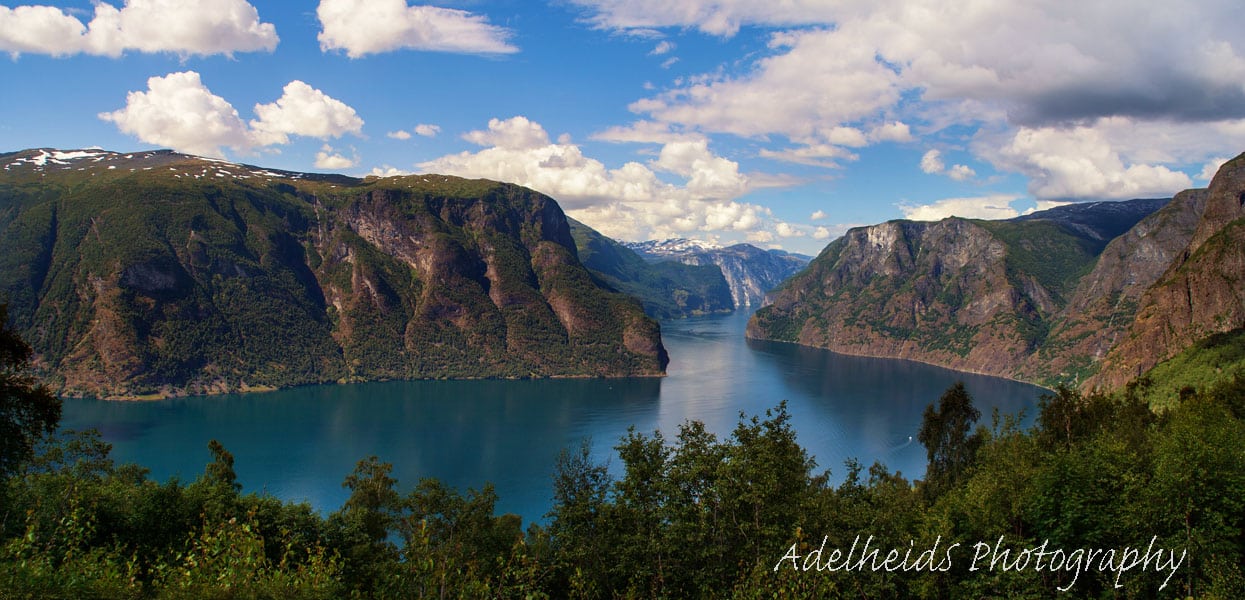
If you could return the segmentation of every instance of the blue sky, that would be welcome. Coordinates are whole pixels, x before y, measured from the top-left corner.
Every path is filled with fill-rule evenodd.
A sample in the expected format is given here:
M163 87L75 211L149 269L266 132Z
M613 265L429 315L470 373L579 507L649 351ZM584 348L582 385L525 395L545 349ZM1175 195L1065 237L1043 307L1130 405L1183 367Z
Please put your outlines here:
M125 151L162 147L276 168L362 175L431 172L509 180L556 197L569 214L618 239L693 237L725 243L742 241L814 254L846 228L895 218L1004 217L1066 201L1164 196L1205 183L1219 163L1245 149L1245 44L1237 1L1162 3L1132 0L968 2L957 0L682 0L448 1L430 5L394 0L323 0L303 3L232 0L105 0L0 5L0 130L0 149L101 147Z

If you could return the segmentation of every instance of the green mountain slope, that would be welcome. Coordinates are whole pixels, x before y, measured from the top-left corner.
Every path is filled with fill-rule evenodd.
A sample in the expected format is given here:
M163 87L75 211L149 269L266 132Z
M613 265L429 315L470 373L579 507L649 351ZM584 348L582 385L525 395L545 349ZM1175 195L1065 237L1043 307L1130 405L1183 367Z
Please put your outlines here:
M572 219L568 219L581 262L604 282L615 289L640 299L646 313L656 318L667 319L716 313L729 313L735 309L730 289L720 269L713 265L694 266L671 261L648 262L625 246Z
M1025 363L1046 343L1065 306L1110 240L1159 208L1164 201L1138 200L1127 202L1063 207L1008 221L987 221L952 218L937 222L896 221L854 229L831 244L805 269L771 293L772 303L756 313L748 328L748 336L813 345L851 354L912 359L963 370L1012 377L1025 377Z
M37 150L0 156L0 292L10 304L10 317L39 354L40 365L64 393L118 397L220 392L333 381L394 378L660 375L667 361L657 324L631 299L600 287L579 261L566 219L554 200L518 186L429 175L369 180L279 172L163 152L124 155L101 151L64 152Z

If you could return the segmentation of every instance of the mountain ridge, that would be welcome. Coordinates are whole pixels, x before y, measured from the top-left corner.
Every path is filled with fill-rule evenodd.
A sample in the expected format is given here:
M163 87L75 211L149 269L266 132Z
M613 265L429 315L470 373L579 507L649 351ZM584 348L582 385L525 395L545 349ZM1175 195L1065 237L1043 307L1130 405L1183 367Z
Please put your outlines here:
M1206 191L1189 190L1170 200L1146 199L1067 205L1003 221L980 221L953 217L937 222L895 221L854 229L826 247L805 271L787 281L771 294L772 304L758 311L748 325L747 336L822 347L843 353L915 360L946 367L1053 386L1061 384L1092 386L1101 381L1090 378L1105 364L1104 357L1132 325L1145 291L1152 289L1205 222Z
M321 382L440 377L660 376L667 361L658 326L633 299L601 287L581 263L565 215L551 198L514 185L433 175L367 179L272 170L163 151L121 153L102 150L33 149L0 156L0 291L10 304L10 318L39 354L39 365L62 394L125 398L228 392Z

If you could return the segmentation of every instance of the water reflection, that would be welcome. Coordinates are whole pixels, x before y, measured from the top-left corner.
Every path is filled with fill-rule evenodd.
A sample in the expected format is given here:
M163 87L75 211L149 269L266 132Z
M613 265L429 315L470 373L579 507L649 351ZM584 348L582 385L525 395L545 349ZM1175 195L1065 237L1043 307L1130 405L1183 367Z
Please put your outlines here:
M319 510L336 510L347 496L340 484L358 460L373 454L395 465L394 474L407 489L422 477L436 477L462 489L493 481L500 496L499 509L539 520L550 505L552 468L558 452L591 437L597 460L611 460L614 446L632 424L645 433L660 428L670 440L685 420L698 419L721 437L729 436L741 412L758 415L787 399L800 442L839 480L844 459L854 457L867 465L878 459L911 477L921 475L925 450L913 441L924 407L958 379L963 379L986 416L994 406L1013 414L1034 404L1040 388L992 378L962 374L915 363L843 356L793 345L743 341L746 314L663 323L663 336L673 359L666 379L506 381L421 381L304 387L264 394L178 399L147 403L116 403L85 400L66 400L63 425L72 428L97 427L113 445L116 458L149 466L155 478L196 478L208 460L207 441L218 438L236 457L238 477L247 490L263 490L287 499L308 501Z

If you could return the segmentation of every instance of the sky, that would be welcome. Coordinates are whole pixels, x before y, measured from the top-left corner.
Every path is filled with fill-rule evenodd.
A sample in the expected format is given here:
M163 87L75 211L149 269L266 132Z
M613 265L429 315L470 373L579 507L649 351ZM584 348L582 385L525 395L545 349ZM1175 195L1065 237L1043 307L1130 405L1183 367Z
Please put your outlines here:
M1245 150L1245 38L1239 0L1095 0L1091 2L1012 0L461 0L418 5L402 0L261 1L229 0L90 0L38 4L0 3L0 94L0 153L30 148L137 150L164 148L272 168L362 176L438 173L518 183L549 194L572 216L618 240L693 238L724 244L744 241L813 255L850 227L894 219L1005 218L1064 202L1165 196L1206 183L1221 163Z

